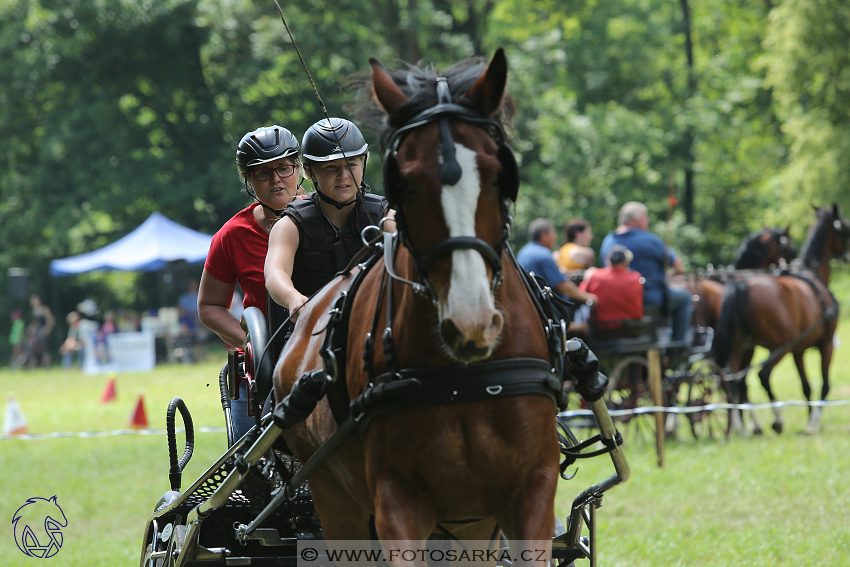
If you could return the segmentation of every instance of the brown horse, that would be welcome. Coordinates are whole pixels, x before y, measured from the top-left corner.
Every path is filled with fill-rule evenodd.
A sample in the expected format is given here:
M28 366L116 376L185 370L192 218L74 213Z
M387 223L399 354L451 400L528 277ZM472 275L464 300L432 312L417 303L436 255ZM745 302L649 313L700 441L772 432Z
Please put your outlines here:
M387 240L384 255L370 266L338 277L305 305L275 370L275 398L281 401L300 376L320 367L332 307L345 292L350 308L342 369L343 409L353 400L406 383L401 377L414 375L421 383L410 396L358 422L357 433L350 435L309 480L314 500L327 540L370 540L370 522L380 540L396 542L404 549L418 545L437 529L472 539L489 540L500 529L510 541L538 541L551 550L559 454L552 398L541 391L499 395L503 387L487 381L486 395L464 399L462 391L482 382L482 369L532 360L551 376L551 356L544 329L522 275L507 253L508 203L516 198L518 172L498 118L505 90L508 63L500 48L489 64L456 64L441 77L415 68L392 74L372 59L373 95L387 116L385 186L398 220L400 247ZM306 421L283 432L284 440L303 463L339 428L330 392ZM428 382L449 384L446 391L427 389ZM360 270L365 273L355 292L350 288ZM510 378L504 377L504 391L510 390Z
M789 262L796 257L797 251L789 232L790 228L775 228L765 228L750 235L742 242L733 260L733 266L734 270L755 269L765 270L782 265L782 260Z
M811 399L811 390L804 367L803 354L808 348L815 347L820 351L822 378L821 400L825 400L829 390L829 368L833 351L833 339L838 317L838 304L828 288L830 273L830 258L847 258L850 248L850 225L839 213L837 204L827 208L816 208L817 220L809 232L801 250L801 266L782 275L756 274L727 285L715 340L716 361L722 367L728 363L733 373L737 402L747 402L746 375L738 376L751 362L756 344L772 351L757 374L771 402L776 401L769 380L773 368L786 353L791 352L802 383L803 393L807 401ZM807 433L819 429L821 407L811 408ZM774 431L782 432L782 417L779 408L775 408ZM761 426L754 419L754 432L761 432Z
M733 271L722 270L699 277L693 275L673 277L670 286L686 288L691 293L693 300L693 322L695 326L716 328L720 313L725 285L728 281L741 277L737 270L766 270L785 265L797 257L797 251L788 229L765 227L744 239L740 245L733 261Z

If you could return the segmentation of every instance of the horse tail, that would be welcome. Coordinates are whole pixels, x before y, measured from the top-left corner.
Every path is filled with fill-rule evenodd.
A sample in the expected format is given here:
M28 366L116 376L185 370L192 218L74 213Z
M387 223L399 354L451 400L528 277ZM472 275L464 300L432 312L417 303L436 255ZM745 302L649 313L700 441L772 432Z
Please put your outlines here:
M744 316L747 303L748 285L746 280L739 280L729 284L724 291L722 306L717 325L713 346L715 360L720 367L725 367L729 360L736 337L747 332L746 320Z

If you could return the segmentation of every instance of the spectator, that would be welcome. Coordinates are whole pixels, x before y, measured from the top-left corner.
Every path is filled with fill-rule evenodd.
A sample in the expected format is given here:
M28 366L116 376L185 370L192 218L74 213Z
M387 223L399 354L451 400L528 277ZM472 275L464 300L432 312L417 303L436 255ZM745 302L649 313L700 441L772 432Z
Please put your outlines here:
M584 271L595 264L595 253L589 246L593 238L593 233L588 221L581 219L571 219L565 227L565 233L566 243L558 250L554 252L553 256L562 272L568 274L575 271Z
M9 335L9 342L11 349L11 356L10 361L13 368L19 366L24 360L19 361L17 360L23 356L25 344L25 335L26 325L23 319L23 315L20 309L14 309L10 311L10 319L11 323Z
M255 306L266 313L266 293L263 270L269 242L269 233L287 205L300 193L299 181L301 170L298 141L290 131L275 124L246 133L238 144L236 151L236 162L243 189L255 202L237 213L214 235L201 278L197 307L201 322L229 345L240 348L245 346L247 336L238 319L230 309L237 283L244 293L243 307ZM236 439L241 438L255 422L248 414L246 385L243 381L239 387L239 398L232 401L232 422Z
M183 359L194 362L202 360L204 354L203 347L207 339L207 328L201 324L198 311L198 281L190 280L186 291L178 298L178 316L180 324L179 346L185 347L189 354Z
M674 251L665 245L661 239L648 231L648 211L644 204L637 202L628 202L621 207L618 219L619 225L617 229L606 236L601 247L601 256L606 257L611 247L616 244L622 245L632 252L631 268L644 276L644 306L656 306L671 316L672 341L684 341L690 324L692 310L690 293L685 288L669 288L666 284L666 272L669 268L675 273L684 273L682 261Z
M82 366L82 357L85 345L80 327L81 315L76 311L72 311L65 317L69 327L67 337L59 349L60 354L62 358L62 367L67 369L73 366Z
M29 367L43 366L46 367L50 366L51 358L49 349L47 347L48 340L55 325L55 319L50 309L42 301L39 295L33 294L30 298L30 302L33 318L29 327L28 338L29 342L28 349L28 357L27 361Z
M99 362L102 364L107 364L110 360L108 349L107 337L111 334L118 332L118 328L115 319L114 311L108 310L103 313L103 320L95 338L95 348Z
M192 327L197 328L202 326L198 314L198 282L194 280L189 280L186 293L185 291L178 299L178 307L185 316L193 319Z
M598 328L610 328L604 323L633 319L640 319L644 316L643 303L643 279L639 273L628 268L632 259L632 253L624 246L618 244L611 246L606 257L607 267L591 270L579 286L583 290L595 294L600 298L600 302L594 309L594 317Z
M556 240L556 235L553 223L550 219L538 218L531 222L529 226L529 242L517 253L517 260L524 269L544 278L550 287L564 299L571 299L583 303L588 301L596 302L598 298L594 294L581 290L560 271L552 256L551 252ZM575 317L575 304L571 310L571 315ZM579 319L574 319L578 323L582 321Z

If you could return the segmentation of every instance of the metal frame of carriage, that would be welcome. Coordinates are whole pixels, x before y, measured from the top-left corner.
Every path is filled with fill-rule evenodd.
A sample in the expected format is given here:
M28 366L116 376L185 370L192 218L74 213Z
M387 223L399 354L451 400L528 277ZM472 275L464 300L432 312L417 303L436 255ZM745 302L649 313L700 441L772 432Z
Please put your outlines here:
M654 412L650 414L632 412L648 406L695 408L683 412L694 438L719 438L725 434L727 425L720 413L697 409L716 402L726 401L727 384L723 372L710 356L714 333L712 327L692 325L692 340L688 342L674 342L669 339L669 330L660 311L649 311L643 319L614 322L608 329L600 329L591 321L589 343L599 358L602 371L608 373L609 381L606 401L618 424L632 423L636 429L647 429L658 445L659 462L663 461L661 449L665 434L676 433L678 414Z
M219 377L230 448L199 477L181 492L182 471L191 457L194 445L194 433L190 414L183 401L176 397L168 406L167 425L170 458L169 477L171 489L159 499L146 523L140 560L141 567L228 565L296 565L298 541L323 539L320 523L313 506L308 483L289 491L285 482L294 475L299 477L303 471L296 459L282 454L273 447L281 429L274 424L270 413L266 413L256 426L241 439L233 440L230 419L230 399L234 397L239 379L254 382L255 364L269 372L271 366L263 353L270 341L267 324L259 311L248 309L241 322L248 333L248 347L244 355L231 351ZM581 442L572 434L567 423L559 418L562 479L572 479L564 470L577 460L609 453L614 469L611 476L589 487L576 496L565 522L558 521L554 529L552 563L561 567L586 558L593 567L598 558L596 514L605 492L630 478L630 470L622 448L622 437L615 428L604 399L589 403L600 432L591 439ZM183 455L178 459L175 424L178 411L182 416L186 437Z

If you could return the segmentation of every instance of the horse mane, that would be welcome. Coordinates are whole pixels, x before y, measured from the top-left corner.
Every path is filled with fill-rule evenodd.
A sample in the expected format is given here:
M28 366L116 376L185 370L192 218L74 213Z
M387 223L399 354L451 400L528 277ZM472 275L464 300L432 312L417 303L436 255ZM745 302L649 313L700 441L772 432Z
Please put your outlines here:
M395 83L410 99L392 115L387 115L374 99L372 92L371 76L362 75L355 78L351 83L358 88L358 104L348 109L351 113L370 125L379 125L377 129L382 148L386 145L393 132L405 124L418 113L437 105L436 77L445 77L448 83L453 103L467 107L469 102L463 95L470 89L487 68L488 61L481 57L472 57L458 62L444 71L440 71L432 64L414 65L402 62L400 69L387 69L388 73ZM509 126L513 111L513 100L507 94L497 114L489 117L505 127Z
M836 220L830 208L819 208L816 210L817 216L817 222L810 230L801 248L800 257L804 266L815 266L822 260L818 251L825 249L826 241L832 223Z
M767 229L763 229L752 233L741 243L733 259L733 265L734 269L747 269L758 268L760 265L765 253L765 245L760 242L759 238Z

